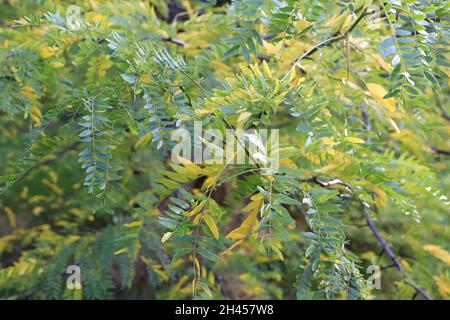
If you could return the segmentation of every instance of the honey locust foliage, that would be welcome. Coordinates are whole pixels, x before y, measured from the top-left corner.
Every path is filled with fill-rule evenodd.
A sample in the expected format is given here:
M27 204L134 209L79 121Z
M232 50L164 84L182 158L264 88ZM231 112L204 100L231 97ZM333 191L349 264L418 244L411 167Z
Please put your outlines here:
M449 189L449 124L448 1L387 0L329 1L325 0L143 1L6 1L0 5L0 195L0 298L23 299L205 298L248 299L370 299L449 298L450 284L448 243L449 201L444 192ZM194 135L194 121L201 121L204 129L236 132L241 129L279 129L279 169L276 173L267 169L273 159L263 159L242 146L246 164L201 162L180 157L176 164L170 157L176 143L170 136L179 127ZM66 286L66 268L75 264L81 269L81 289L72 290ZM371 265L381 267L381 287L373 287ZM262 143L257 135L246 135L246 145Z

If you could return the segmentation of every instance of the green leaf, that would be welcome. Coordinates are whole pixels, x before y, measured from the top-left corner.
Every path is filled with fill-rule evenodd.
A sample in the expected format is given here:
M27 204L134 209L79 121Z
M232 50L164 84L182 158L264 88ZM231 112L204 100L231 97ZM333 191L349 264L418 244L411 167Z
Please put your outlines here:
M202 247L198 247L196 250L200 255L206 259L207 259L214 262L221 262L222 259L217 255L209 250Z

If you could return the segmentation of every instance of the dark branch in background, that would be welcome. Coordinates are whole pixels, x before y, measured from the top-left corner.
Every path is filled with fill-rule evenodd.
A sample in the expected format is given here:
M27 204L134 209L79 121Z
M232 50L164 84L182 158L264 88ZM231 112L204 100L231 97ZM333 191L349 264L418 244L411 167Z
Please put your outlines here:
M406 275L406 271L401 263L396 256L392 251L389 245L382 236L378 230L370 216L370 213L364 202L360 201L364 211L367 224L381 245L382 249L379 255L381 257L382 254L387 253L393 264L387 267L395 267L400 270L403 275ZM363 120L367 131L371 131L372 126L368 112L363 104L362 109ZM413 301L419 292L426 300L433 300L423 289L419 287L412 283L408 282L416 291L415 295L413 297ZM366 142L370 142L370 136L365 139Z
M262 54L258 55L258 59L263 60L268 62L269 60L270 62L270 57L265 55L260 55Z
M447 150L441 149L437 147L431 145L430 148L434 151L439 154L446 155L450 155L450 150Z
M33 171L34 171L44 166L49 165L55 161L58 160L68 152L75 149L78 144L79 144L79 141L76 141L62 150L58 152L55 156L50 158L43 161L37 162L37 163L21 172L14 182L8 185L3 189L0 192L0 196L3 196L9 189L27 176Z
M367 110L365 105L363 104L361 108L361 112L363 117L363 121L365 125L365 129L369 132L372 131L372 125L370 120L370 116L368 110ZM371 140L371 138L370 137L366 137L365 140L368 144Z
M220 284L221 292L222 294L225 298L230 299L230 296L228 287L224 279L218 272L214 271L213 272L214 276L216 281Z
M449 121L450 121L450 116L445 110L443 106L442 102L438 96L436 94L435 96L435 100L437 105L441 111L441 114L443 118Z
M443 118L449 121L450 121L450 115L444 110L443 109L441 113Z
M173 43L179 46L183 46L183 47L187 45L187 43L183 41L173 38L169 37L168 37L161 37L161 41L162 39L163 41Z
M367 224L374 234L378 241L381 245L393 263L394 266L404 275L406 275L406 271L401 263L396 256L392 251L389 245L382 236L378 230L370 216L369 211L366 206L362 202L362 207L364 208ZM429 300L433 300L424 290L411 282L407 283L412 286L416 291L418 293L422 295L425 299Z
M278 36L278 34L267 34L263 36L263 39L266 40L270 40Z

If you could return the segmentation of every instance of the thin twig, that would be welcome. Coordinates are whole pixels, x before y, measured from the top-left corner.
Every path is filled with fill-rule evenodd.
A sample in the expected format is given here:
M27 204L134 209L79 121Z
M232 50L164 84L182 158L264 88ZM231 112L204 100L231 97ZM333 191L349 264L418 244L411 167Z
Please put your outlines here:
M403 275L406 275L406 271L401 263L391 249L389 245L385 240L375 225L372 219L371 219L369 211L366 206L362 202L362 207L364 208L366 219L368 225L383 248L397 269L400 270ZM408 281L409 286L410 285L427 300L433 300L424 290L413 283Z
M161 38L163 41L172 43L182 47L187 46L187 43L183 41L170 37L161 37Z
M431 145L430 148L434 151L439 154L448 155L450 155L450 150L447 150L441 149L437 147Z
M450 121L450 115L446 112L440 99L436 94L435 96L435 100L437 105L441 111L441 116L445 119L449 121Z
M316 52L316 51L322 47L331 45L333 43L340 40L344 39L347 35L351 33L355 27L359 24L364 17L373 13L371 13L364 9L363 11L358 17L348 30L343 33L340 33L340 30L335 33L329 38L315 45L304 53L294 61L294 65L295 65L299 62L305 58L310 56Z
M313 178L309 178L301 179L301 182L314 183L326 188L333 186L338 185L344 186L348 191L352 192L352 189L349 184L348 184L342 180L338 179L334 179L329 181L324 181L320 180L316 177L311 177Z

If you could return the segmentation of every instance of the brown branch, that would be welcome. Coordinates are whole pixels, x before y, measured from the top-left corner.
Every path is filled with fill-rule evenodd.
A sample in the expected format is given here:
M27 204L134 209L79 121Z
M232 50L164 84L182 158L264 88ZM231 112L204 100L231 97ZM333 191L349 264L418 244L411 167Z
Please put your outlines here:
M437 147L431 145L430 148L434 151L439 154L448 155L450 155L450 150L447 150L441 149Z
M163 41L173 43L179 46L182 46L183 47L187 45L187 43L183 41L170 37L161 37L161 41L162 39Z
M257 56L259 60L263 61L263 60L267 62L270 61L270 57L265 55L261 55L261 54Z
M367 109L363 103L361 110L362 116L363 116L363 120L365 127L365 128L369 133L372 129L372 126L369 113ZM365 140L367 143L371 142L371 138L370 137L366 137Z
M348 30L343 33L342 34L340 30L336 32L329 38L315 45L299 57L294 61L294 64L296 64L305 58L310 56L316 52L316 51L322 47L331 45L333 43L343 39L346 38L347 35L351 33L356 26L360 23L365 16L373 14L373 12L368 12L365 8L363 11L358 17Z
M441 114L443 118L449 121L450 121L450 115L444 110L442 110Z
M440 99L436 94L435 96L435 100L437 105L441 111L441 116L446 120L450 121L450 115L446 112Z
M353 191L349 184L348 184L342 180L338 179L334 179L329 181L322 181L320 180L316 177L311 177L313 178L309 178L301 179L301 182L312 183L314 183L326 188L333 186L338 185L344 186L349 192L352 192Z
M276 33L271 33L273 34L267 34L262 37L264 40L270 40L278 36L280 34Z
M364 203L361 203L365 213L367 224L374 234L378 241L381 245L393 263L394 266L404 275L406 275L406 271L401 263L391 249L389 245L378 230L370 216L369 210L367 208ZM409 282L407 283L412 286L416 291L418 293L422 295L425 299L429 300L433 300L424 290L413 283Z

